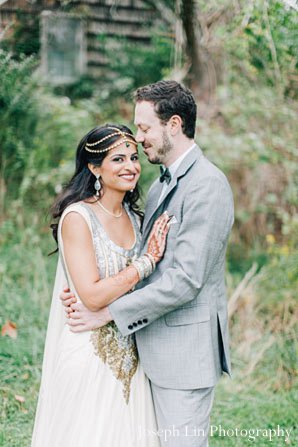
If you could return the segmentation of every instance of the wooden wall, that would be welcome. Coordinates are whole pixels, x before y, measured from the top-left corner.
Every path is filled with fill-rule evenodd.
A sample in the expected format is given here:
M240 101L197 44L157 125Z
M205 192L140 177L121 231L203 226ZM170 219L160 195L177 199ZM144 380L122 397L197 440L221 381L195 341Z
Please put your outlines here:
M105 37L106 44L109 40L108 37L122 36L133 42L147 44L150 40L152 25L158 21L157 13L143 1L139 0L87 0L83 1L77 0L65 1L49 0L30 0L8 0L0 6L0 33L8 23L17 22L17 11L31 15L40 15L42 11L47 10L75 14L84 20L87 46L87 73L94 77L100 76L105 67L106 63L104 52L102 50L102 41L99 36Z

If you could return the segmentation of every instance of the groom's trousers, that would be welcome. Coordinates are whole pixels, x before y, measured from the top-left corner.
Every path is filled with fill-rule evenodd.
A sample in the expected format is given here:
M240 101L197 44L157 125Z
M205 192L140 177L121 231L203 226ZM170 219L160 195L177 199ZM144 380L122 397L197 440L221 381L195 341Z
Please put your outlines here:
M208 447L208 438L210 415L214 397L214 387L191 390L177 390L161 388L151 383L154 404L156 413L160 442L162 447Z

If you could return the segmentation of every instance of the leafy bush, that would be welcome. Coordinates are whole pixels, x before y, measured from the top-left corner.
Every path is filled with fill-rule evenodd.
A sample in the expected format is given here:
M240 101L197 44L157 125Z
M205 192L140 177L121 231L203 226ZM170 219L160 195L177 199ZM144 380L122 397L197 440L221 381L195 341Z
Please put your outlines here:
M173 54L173 48L174 42L171 37L164 36L156 30L149 43L144 44L132 42L127 39L119 37L108 37L102 34L98 37L103 45L104 53L107 60L108 77L105 81L111 84L111 95L116 96L122 93L129 93L141 85L143 85L160 80L167 74L171 65L171 61Z
M84 134L88 132L95 124L92 116L87 110L73 106L68 97L56 97L50 94L46 94L42 89L37 94L39 105L39 117L33 142L33 147L26 168L26 174L21 185L19 192L19 197L25 205L35 206L42 212L49 208L50 204L57 193L70 178L74 170L75 154L78 143Z
M38 55L40 48L40 18L38 14L32 15L25 12L24 14L19 8L16 12L15 20L12 29L10 29L7 37L0 41L0 46L3 50L11 52L11 53L16 60L22 59L25 56Z
M0 107L1 111L0 118L0 143L1 147L0 166L2 188L7 189L10 196L16 197L18 193L18 188L23 178L27 163L31 152L38 119L38 106L35 93L36 87L36 82L32 76L32 74L35 64L33 58L23 58L18 62L13 60L10 55L0 49Z
M277 87L277 91L291 97L297 97L297 91L295 87L295 72L297 68L297 16L294 9L286 6L284 1L277 0L269 1L258 0L253 2L242 2L241 7L239 3L232 14L229 7L230 2L224 2L228 16L233 17L226 20L225 24L217 28L218 43L225 51L225 64L229 71L228 75L232 81L238 83L239 78L245 78L251 81Z
M243 79L240 83L218 88L218 114L209 122L199 121L197 134L199 143L204 149L207 156L226 172L232 186L235 202L236 216L230 253L233 270L239 270L246 271L252 260L258 258L258 263L262 265L269 259L265 251L267 234L274 234L279 243L287 243L289 227L297 214L298 204L298 154L296 146L297 134L295 105L292 101L280 100L272 89L265 86L253 89Z
M37 77L34 76L35 62L33 58L24 58L20 61L13 60L12 56L0 50L0 106L1 110L0 119L0 137L1 153L0 157L1 189L2 200L6 199L7 204L11 199L20 198L31 204L36 203L37 207L43 202L44 206L48 207L50 198L55 194L55 188L64 183L71 174L73 163L65 174L65 161L74 161L74 156L77 145L82 136L94 126L95 120L90 110L85 110L72 105L70 99L66 97L57 97L47 92L38 83Z

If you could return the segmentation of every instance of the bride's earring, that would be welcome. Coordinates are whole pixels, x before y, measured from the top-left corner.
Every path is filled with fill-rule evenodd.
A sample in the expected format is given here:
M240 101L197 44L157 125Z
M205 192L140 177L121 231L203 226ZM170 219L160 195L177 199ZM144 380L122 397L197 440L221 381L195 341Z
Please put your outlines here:
M100 176L99 174L95 174L96 180L94 186L94 187L96 191L96 196L99 197L99 192L101 188L101 184L99 180Z
M131 189L130 192L133 193L134 191L134 189Z

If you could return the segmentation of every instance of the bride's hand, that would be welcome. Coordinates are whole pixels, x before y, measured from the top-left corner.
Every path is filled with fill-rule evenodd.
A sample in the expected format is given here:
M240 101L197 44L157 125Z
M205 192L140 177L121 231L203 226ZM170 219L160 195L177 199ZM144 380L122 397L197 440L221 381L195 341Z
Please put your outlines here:
M162 259L165 250L166 244L166 239L169 229L168 223L171 217L165 211L155 222L153 227L149 236L148 243L147 253L151 254L153 256L156 263Z

